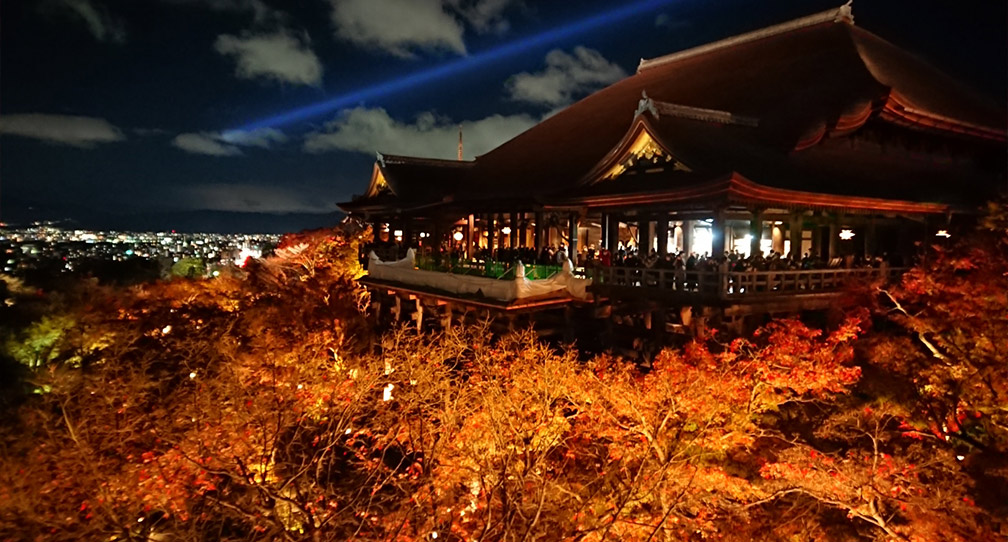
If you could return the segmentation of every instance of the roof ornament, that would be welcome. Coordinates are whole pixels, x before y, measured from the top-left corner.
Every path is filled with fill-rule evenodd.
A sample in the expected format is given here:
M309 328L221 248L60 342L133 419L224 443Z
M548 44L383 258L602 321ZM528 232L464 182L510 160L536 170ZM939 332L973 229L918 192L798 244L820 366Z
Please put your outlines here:
M384 157L381 152L376 152L376 158L377 162L382 166L380 167L384 167L386 166Z
M650 112L655 119L659 120L659 114L657 109L653 100L647 96L646 91L642 91L642 97L639 102L638 107L635 113L635 118L641 115L645 112Z
M834 22L846 22L850 24L854 24L853 7L853 0L848 0L844 5L839 7L835 19L834 17Z

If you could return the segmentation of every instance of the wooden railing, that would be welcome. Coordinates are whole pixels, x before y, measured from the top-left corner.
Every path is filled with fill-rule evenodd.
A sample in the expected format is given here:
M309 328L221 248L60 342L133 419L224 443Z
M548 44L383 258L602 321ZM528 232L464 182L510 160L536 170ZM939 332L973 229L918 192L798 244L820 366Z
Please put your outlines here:
M839 290L853 281L888 281L900 276L907 269L886 267L874 268L795 270L730 272L710 271L690 271L628 267L597 267L589 270L587 274L603 285L663 289L661 290L708 295L724 298L739 298L793 294L822 293Z
M513 280L516 276L516 265L508 262L456 259L446 257L438 259L428 256L418 256L415 261L416 268L431 271L487 277L502 280ZM525 277L531 280L544 279L549 278L561 271L561 266L536 264L525 264Z

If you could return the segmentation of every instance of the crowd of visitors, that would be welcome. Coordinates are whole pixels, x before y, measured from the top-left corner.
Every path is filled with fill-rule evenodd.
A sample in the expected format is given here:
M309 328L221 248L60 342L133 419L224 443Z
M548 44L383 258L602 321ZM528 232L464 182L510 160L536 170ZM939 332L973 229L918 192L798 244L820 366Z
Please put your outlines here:
M898 268L904 264L898 257L890 257L885 254L871 258L858 255L826 259L806 253L800 256L771 251L767 254L744 255L736 251L727 251L721 256L713 257L709 254L702 254L679 252L661 256L658 252L622 247L615 251L590 245L572 256L564 244L545 246L540 252L532 247L498 248L480 248L474 254L474 260L513 263L520 261L525 264L548 265L561 265L569 256L576 267L592 268L599 267L620 267L698 271L715 271L720 270L734 272L759 271L779 271L842 268L877 268L885 265ZM364 247L362 259L372 250L384 261L405 257L406 247L396 242L374 242ZM445 248L440 258L463 259L464 250L461 245Z

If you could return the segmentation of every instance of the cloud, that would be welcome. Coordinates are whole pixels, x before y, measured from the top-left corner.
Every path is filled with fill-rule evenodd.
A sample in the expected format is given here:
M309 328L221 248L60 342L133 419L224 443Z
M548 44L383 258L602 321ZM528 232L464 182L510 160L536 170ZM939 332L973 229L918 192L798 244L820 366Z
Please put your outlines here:
M218 36L215 45L215 50L222 55L234 57L237 61L236 74L239 78L251 79L261 77L289 83L317 86L321 85L322 66L317 56L308 46L307 37L300 39L285 31L266 34L247 34L240 37L229 35Z
M113 17L107 10L98 8L88 0L62 0L61 4L72 12L86 24L91 34L99 41L106 42L124 43L126 38L125 26L121 21Z
M286 213L325 213L337 210L337 206L327 192L287 186L279 186L245 183L206 183L198 185L178 188L172 198L185 208L202 210L267 213L281 214Z
M257 23L277 22L282 22L287 19L287 15L266 5L260 0L162 0L168 3L179 5L189 5L199 7L203 7L214 11L225 12L244 12L253 14L254 18Z
M221 132L182 133L172 139L172 145L187 152L212 156L235 156L243 154L239 146L250 146L262 148L269 148L278 143L287 142L287 137L278 130L270 128L264 128L251 131L234 130Z
M522 5L521 0L447 0L447 4L460 15L478 32L483 33L487 32L504 33L510 28L509 22L503 17L503 13L513 7Z
M84 148L91 148L98 144L119 141L125 139L121 130L104 119L92 117L31 113L9 115L0 117L0 134L32 138L50 142Z
M412 57L415 50L443 50L461 54L466 52L463 37L464 28L445 7L440 0L331 0L331 18L337 36L360 46L375 48L402 57Z
M305 139L304 147L307 152L317 153L333 150L355 151L369 154L378 151L394 154L434 158L457 159L458 124L444 119L439 119L431 112L421 113L413 124L403 123L391 118L384 109L359 107L344 112L336 119L328 123L324 131L308 134ZM494 115L482 119L463 123L465 156L469 158L485 153L534 125L537 120L527 115L516 115L510 116Z
M173 138L172 145L187 152L195 154L201 154L213 156L233 156L243 154L237 146L224 144L217 140L217 136L206 133L183 133Z
M281 131L271 128L262 128L251 131L233 130L223 132L219 135L219 139L228 143L245 146L253 146L263 148L268 148L277 143L282 143L286 142L288 138Z
M549 52L545 58L546 67L543 71L535 73L524 72L514 75L505 83L511 99L546 106L566 105L578 96L626 77L626 72L617 65L608 61L597 51L579 46L570 54L558 49Z

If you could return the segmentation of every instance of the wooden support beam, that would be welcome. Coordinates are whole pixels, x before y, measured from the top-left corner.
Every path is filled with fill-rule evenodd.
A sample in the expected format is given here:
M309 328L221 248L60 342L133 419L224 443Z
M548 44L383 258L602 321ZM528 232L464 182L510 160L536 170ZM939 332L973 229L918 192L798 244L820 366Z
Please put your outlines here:
M424 311L422 303L419 298L414 298L415 302L415 312L413 317L416 323L416 329L418 334L422 332L423 311Z
M449 331L452 325L453 307L451 303L444 303L442 306L442 312L440 316L440 324L443 331Z

